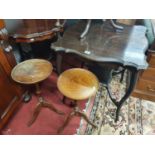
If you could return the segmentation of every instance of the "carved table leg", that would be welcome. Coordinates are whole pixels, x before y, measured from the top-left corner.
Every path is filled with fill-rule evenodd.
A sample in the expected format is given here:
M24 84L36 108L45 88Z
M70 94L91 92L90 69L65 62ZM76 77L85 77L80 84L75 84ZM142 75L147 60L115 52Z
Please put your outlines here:
M138 77L138 70L137 70L133 68L131 68L130 71L131 75L130 79L130 83L126 93L122 99L118 102L116 113L116 117L115 122L118 121L119 113L121 108L123 104L131 94L136 84Z
M48 103L48 102L43 99L42 98L43 102L42 106L46 108L48 108L56 113L61 114L59 115L63 115L65 114L61 111L60 111L53 106L53 105Z
M89 120L89 119L85 113L81 111L77 111L77 114L83 118L84 120L95 128L97 128L97 126Z
M66 119L63 125L59 128L57 132L58 134L61 133L68 124L75 114L75 112L74 111L70 113Z
M35 84L36 90L36 94L39 95L41 94L41 91L39 83L37 83Z
M34 123L38 116L41 110L41 108L48 108L53 111L61 115L64 115L64 113L58 110L51 104L50 104L46 101L45 101L43 97L39 97L39 101L34 111L31 119L28 123L28 126L30 126Z
M121 77L120 82L122 83L124 78L125 70L124 68L121 74Z
M138 78L138 70L135 70L137 69L130 67L125 68L128 69L130 72L131 73L130 78L130 83L127 89L125 94L121 99L120 101L117 101L113 98L108 85L106 87L108 93L110 98L117 108L116 112L116 116L115 121L116 122L118 121L118 117L119 117L120 110L123 104L131 94L134 88Z
M67 97L63 96L62 103L65 104L66 98Z
M73 103L75 104L74 111L70 113L66 119L64 125L63 123L62 127L59 128L57 132L57 133L61 133L68 124L72 118L74 116L78 116L83 118L86 122L90 124L95 128L97 128L97 126L89 120L89 119L85 113L81 111L79 107L77 106L76 102Z
M32 117L28 123L28 126L30 126L34 123L38 116L41 110L43 102L41 102L39 101L32 115Z
M28 126L30 126L34 123L38 116L41 110L41 108L48 108L53 111L59 114L64 115L64 113L56 109L53 105L48 103L48 102L44 100L44 98L40 96L39 99L39 101L34 111L31 119L28 123ZM39 84L38 83L34 86L36 86L36 94L39 95L41 94L41 92Z

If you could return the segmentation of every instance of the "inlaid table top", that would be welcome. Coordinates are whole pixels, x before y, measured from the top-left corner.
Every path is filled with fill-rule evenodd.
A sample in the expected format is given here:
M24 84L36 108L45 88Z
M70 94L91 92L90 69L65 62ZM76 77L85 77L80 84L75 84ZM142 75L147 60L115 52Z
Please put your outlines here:
M29 59L31 60L27 60L20 63L16 65L13 69L11 73L11 76L13 80L19 83L26 84L32 84L37 83L44 80L52 73L53 67L51 63L49 61L41 59Z
M79 68L73 68L75 69L70 69L65 71L59 76L57 84L58 86L58 88L62 94L71 99L78 100L86 99L95 94L98 88L99 83L97 78L94 74L87 70Z

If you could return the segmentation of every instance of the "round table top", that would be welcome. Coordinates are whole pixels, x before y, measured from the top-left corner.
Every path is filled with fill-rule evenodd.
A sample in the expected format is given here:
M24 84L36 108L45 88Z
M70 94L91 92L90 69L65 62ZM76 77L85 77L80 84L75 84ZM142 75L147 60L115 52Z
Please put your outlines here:
M78 68L75 68L64 71L59 77L57 83L59 91L65 96L71 99L77 100L81 100L86 99L90 97L95 94L98 89L99 85L99 83L97 77L91 72L85 69Z
M13 80L19 83L26 84L34 84L44 80L52 73L53 68L52 64L48 61L43 59L29 59L31 60L27 60L20 63L16 65L13 69L11 73L11 76Z

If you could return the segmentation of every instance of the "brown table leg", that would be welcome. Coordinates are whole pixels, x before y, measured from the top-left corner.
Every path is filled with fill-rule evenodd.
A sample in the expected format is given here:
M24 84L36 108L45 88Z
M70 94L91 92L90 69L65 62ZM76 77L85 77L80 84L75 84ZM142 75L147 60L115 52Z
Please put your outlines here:
M42 106L43 103L39 101L35 108L34 113L33 111L32 117L28 123L27 125L30 126L34 123L38 116L41 110Z
M64 129L69 123L73 116L78 116L83 118L84 120L95 128L97 128L97 126L89 120L89 119L85 113L81 111L77 104L76 105L74 108L73 112L70 113L66 119L63 125L59 128L57 132L58 134L62 132Z
M74 111L70 113L66 119L63 125L59 128L57 132L58 134L61 133L68 124L73 117L74 116L76 115Z
M42 94L41 93L41 91L39 83L37 83L35 84L36 90L35 94L36 93L38 95Z
M64 113L55 108L51 103L50 105L47 101L46 102L44 98L40 96L39 99L39 101L32 115L32 117L28 123L28 126L30 126L34 123L38 116L42 108L48 108L53 111L57 113L57 114L64 115ZM41 90L40 89L39 84L36 84L36 94L40 95L41 94Z

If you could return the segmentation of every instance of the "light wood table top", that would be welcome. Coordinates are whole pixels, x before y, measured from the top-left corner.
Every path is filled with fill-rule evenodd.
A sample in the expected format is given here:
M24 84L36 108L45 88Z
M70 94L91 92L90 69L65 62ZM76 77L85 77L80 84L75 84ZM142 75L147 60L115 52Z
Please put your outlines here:
M78 100L86 99L95 94L98 88L99 84L97 77L92 73L89 71L85 69L78 68L75 68L64 71L61 75L60 75L57 82L58 88L63 95L71 99Z
M20 63L14 67L11 73L11 76L13 80L19 83L26 84L34 84L44 80L52 73L53 67L51 63L49 61L41 59L29 59L31 60L27 60Z

